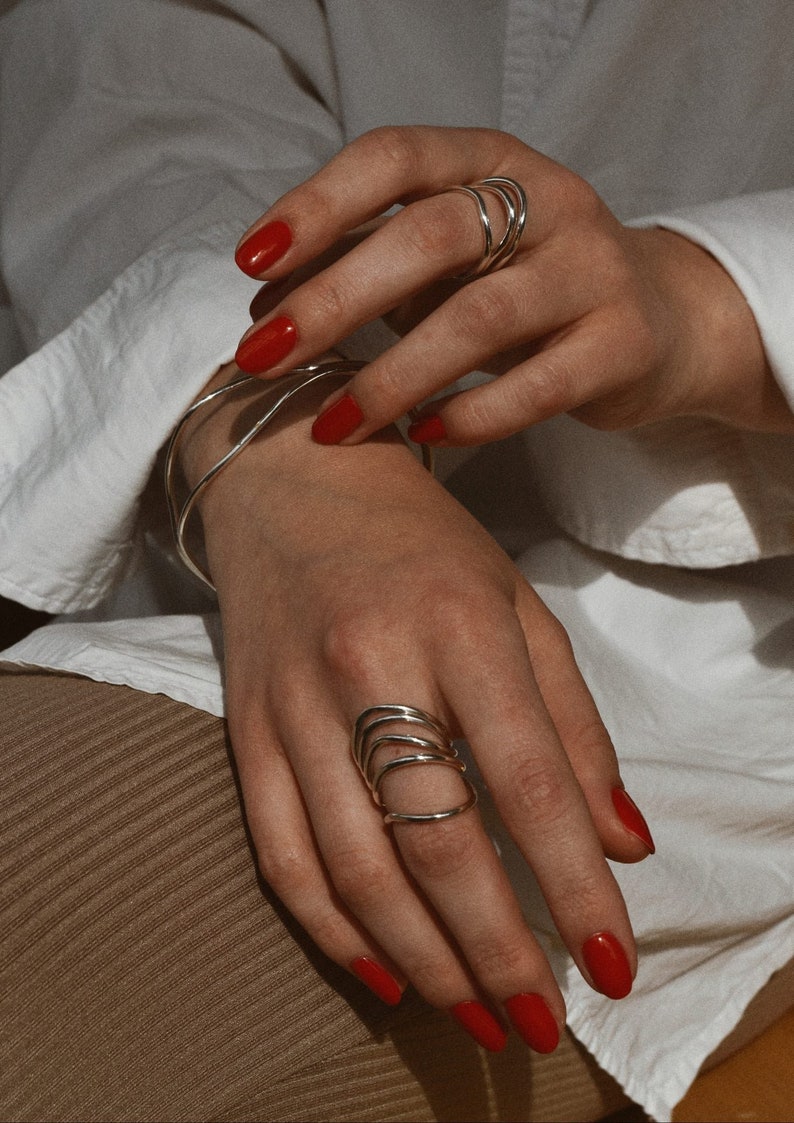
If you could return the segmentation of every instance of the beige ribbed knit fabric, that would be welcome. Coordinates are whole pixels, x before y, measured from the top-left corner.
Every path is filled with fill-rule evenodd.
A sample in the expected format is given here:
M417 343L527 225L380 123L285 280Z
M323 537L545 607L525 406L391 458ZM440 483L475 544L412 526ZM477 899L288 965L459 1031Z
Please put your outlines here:
M0 810L0 1117L4 1120L592 1120L626 1102L620 1090L568 1036L550 1057L533 1056L513 1034L503 1055L484 1054L449 1018L408 993L397 1011L385 1007L354 979L324 959L259 881L243 823L223 722L168 699L74 677L4 668L0 676L2 803Z

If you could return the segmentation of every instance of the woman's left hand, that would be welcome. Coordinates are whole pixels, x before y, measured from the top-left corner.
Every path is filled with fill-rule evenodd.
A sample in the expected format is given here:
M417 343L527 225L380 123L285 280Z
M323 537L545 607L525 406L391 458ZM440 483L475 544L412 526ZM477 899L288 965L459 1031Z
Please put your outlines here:
M237 249L237 263L251 275L276 283L254 304L259 319L241 341L236 363L247 372L273 378L334 346L363 324L384 316L403 335L326 405L314 434L323 443L357 443L475 369L501 375L497 380L432 403L411 433L416 439L451 445L479 444L501 438L564 411L597 428L624 428L679 415L707 415L748 429L791 430L794 419L768 368L755 320L740 290L719 263L698 245L664 229L632 229L621 224L585 180L505 133L491 130L388 126L354 140L314 176L281 198L246 234ZM528 197L528 219L516 253L503 269L468 280L462 278L483 253L483 233L474 200L448 188L493 176L508 176L522 185ZM376 222L366 238L354 232L396 204L404 205L395 215ZM496 199L488 198L497 238L505 224Z

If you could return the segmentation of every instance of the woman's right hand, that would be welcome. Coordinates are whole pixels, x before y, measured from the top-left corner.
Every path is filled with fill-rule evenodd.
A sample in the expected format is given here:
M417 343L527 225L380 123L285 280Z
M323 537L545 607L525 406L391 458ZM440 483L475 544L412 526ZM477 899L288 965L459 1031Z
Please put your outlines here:
M397 437L385 435L355 448L321 448L310 439L311 396L300 415L252 444L206 491L201 510L210 567L218 592L224 632L228 721L250 826L263 875L324 952L393 1002L409 982L433 1005L451 1010L480 1043L495 1050L503 1045L505 1012L530 1045L544 1052L553 1049L564 1021L564 1003L546 957L528 925L476 808L442 822L385 824L350 754L351 730L358 714L372 705L400 703L432 713L467 740L504 823L535 874L560 934L590 985L615 999L629 992L637 958L625 905L605 857L637 862L649 853L647 827L624 793L612 745L574 661L566 633L484 529L422 468ZM453 806L465 797L462 780L451 769L414 766L393 772L385 792L388 804L428 811ZM228 445L229 426L223 410L188 443L187 472L203 471Z

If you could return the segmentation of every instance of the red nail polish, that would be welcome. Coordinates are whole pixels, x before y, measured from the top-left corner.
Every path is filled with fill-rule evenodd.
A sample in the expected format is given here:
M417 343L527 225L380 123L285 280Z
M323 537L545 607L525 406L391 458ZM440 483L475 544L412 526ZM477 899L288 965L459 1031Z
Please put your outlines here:
M292 240L291 230L284 221L276 220L261 227L239 245L235 253L235 262L241 270L252 277L256 277L278 261L290 247Z
M363 414L358 404L351 395L345 395L317 417L312 428L312 436L316 443L327 445L334 445L352 434L358 427L363 419Z
M611 932L599 932L590 937L583 945L582 951L586 966L592 978L596 990L613 999L623 998L630 993L632 986L632 975L627 957L617 938Z
M235 357L235 361L240 370L249 374L259 374L265 372L286 357L297 343L298 337L296 325L287 316L279 316L246 338L239 344Z
M494 1017L482 1004L476 1001L464 1001L451 1008L450 1012L479 1045L492 1052L500 1052L505 1046L507 1039L507 1034Z
M443 421L438 415L432 415L411 424L408 429L408 438L417 443L432 443L445 439L447 434Z
M396 1006L401 1000L402 992L398 983L388 971L372 959L365 957L359 957L350 964L350 970L384 1002L391 1006Z
M651 854L655 853L655 845L646 821L634 802L625 790L621 788L614 788L612 792L612 801L616 812L626 830L638 838L647 848Z
M541 995L533 993L515 995L504 1003L513 1026L532 1049L540 1053L552 1053L559 1043L559 1030L556 1020Z

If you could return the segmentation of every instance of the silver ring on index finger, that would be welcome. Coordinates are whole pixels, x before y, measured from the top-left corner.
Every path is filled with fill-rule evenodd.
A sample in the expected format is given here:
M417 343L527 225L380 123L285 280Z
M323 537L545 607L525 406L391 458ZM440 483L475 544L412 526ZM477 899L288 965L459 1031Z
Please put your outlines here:
M494 272L507 264L516 251L526 227L527 211L527 196L521 185L510 177L494 176L472 184L458 185L446 188L445 192L463 193L474 200L483 235L483 250L480 258L472 268L460 276L464 279L470 279ZM504 208L506 223L502 237L494 244L493 228L483 193L490 193L498 198Z

